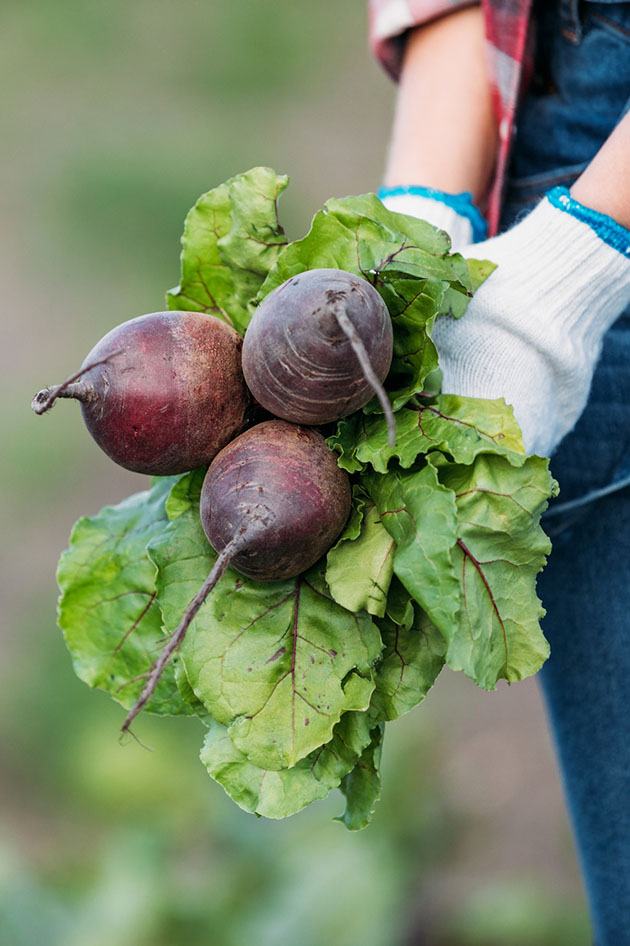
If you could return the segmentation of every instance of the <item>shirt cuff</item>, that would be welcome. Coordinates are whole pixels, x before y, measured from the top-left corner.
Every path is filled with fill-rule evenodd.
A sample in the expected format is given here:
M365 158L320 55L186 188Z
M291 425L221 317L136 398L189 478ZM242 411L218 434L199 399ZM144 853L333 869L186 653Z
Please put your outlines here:
M480 0L369 0L369 38L373 53L394 80L399 79L405 43L405 35L409 29L425 24L444 15L465 7L479 5Z

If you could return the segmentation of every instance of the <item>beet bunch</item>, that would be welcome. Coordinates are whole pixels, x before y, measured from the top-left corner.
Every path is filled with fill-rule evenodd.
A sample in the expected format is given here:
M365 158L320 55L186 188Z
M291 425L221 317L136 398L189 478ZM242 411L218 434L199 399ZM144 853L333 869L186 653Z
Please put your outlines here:
M107 692L128 710L124 731L143 708L160 715L197 715L204 723L203 765L239 806L264 817L285 818L338 787L347 798L343 823L354 831L368 824L380 791L379 762L385 725L422 703L444 666L463 672L485 690L536 674L548 655L535 583L551 548L539 520L556 488L547 459L527 456L510 405L440 392L439 358L431 336L438 317L464 317L469 301L495 266L452 253L448 236L422 220L390 212L374 194L328 199L301 240L287 242L277 208L288 178L261 167L237 175L200 196L185 218L179 284L167 292L167 309L123 323L101 339L72 377L35 395L33 409L44 414L61 398L78 400L89 433L110 458L127 469L158 476L151 488L77 522L57 570L60 592L58 620L80 680ZM170 661L186 638L185 655Z
M347 522L351 506L350 481L317 429L361 409L375 394L386 416L391 443L395 429L391 407L382 385L392 362L393 336L391 320L382 298L366 280L338 269L318 269L295 275L269 294L256 310L243 341L231 327L215 316L183 311L158 312L132 319L114 328L90 351L79 371L61 384L38 391L31 404L37 415L47 412L60 397L79 400L86 427L100 448L115 462L130 471L159 476L178 474L208 465L199 503L203 530L218 556L212 570L190 604L151 671L143 691L122 726L125 731L151 697L172 654L180 646L195 615L228 566L257 581L270 582L297 576L315 564L331 547ZM253 402L275 417L246 428L247 408Z

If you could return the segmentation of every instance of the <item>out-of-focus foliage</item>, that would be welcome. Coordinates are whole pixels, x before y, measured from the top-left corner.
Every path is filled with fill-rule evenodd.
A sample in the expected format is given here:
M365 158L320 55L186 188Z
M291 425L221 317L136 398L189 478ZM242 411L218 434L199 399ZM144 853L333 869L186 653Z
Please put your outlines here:
M74 519L146 486L144 479L117 470L86 436L75 405L63 402L48 416L35 420L28 407L33 391L74 371L100 334L126 318L163 307L162 287L178 282L177 247L183 216L198 194L243 169L262 163L291 174L293 185L282 209L290 240L304 232L311 215L330 195L366 192L378 184L391 112L391 88L366 54L364 0L307 5L290 0L178 0L29 0L5 0L0 13L1 147L0 270L4 297L0 339L5 357L0 378L2 543L0 569L0 943L4 946L250 946L518 946L586 946L590 941L542 721L528 683L519 694L478 694L465 681L432 691L420 710L401 719L383 751L388 791L369 830L356 834L329 820L345 808L339 793L286 823L269 823L238 811L196 761L201 729L195 720L145 721L143 738L152 750L117 740L123 711L76 680L55 623L54 565Z

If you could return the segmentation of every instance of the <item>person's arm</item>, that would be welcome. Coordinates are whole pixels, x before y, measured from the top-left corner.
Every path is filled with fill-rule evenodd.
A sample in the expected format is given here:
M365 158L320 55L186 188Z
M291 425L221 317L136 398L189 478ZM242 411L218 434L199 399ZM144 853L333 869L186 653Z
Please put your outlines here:
M611 217L624 227L630 228L630 111L617 126L586 169L571 188L571 196L587 207Z
M421 185L450 193L469 191L477 203L482 200L489 185L496 148L497 131L485 58L483 13L480 7L469 7L449 14L411 31L407 39L398 91L395 117L384 182L387 187L402 185Z
M396 110L384 183L378 194L389 209L423 218L448 232L456 249L486 237L486 223L477 206L488 189L493 169L497 132L484 54L484 22L481 7L474 6L448 12L438 19L414 28L407 35L400 71Z

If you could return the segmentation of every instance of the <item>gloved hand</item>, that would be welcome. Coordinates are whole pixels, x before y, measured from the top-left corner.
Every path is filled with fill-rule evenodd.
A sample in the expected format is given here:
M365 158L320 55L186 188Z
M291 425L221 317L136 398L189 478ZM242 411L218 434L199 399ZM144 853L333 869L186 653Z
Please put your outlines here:
M433 332L443 375L443 392L483 398L504 398L514 408L527 452L549 455L573 427L585 407L604 334L630 303L630 232L609 217L582 206L563 187L552 190L526 218L504 234L481 243L469 244L485 232L485 222L468 194L452 195L422 187L381 188L379 195L389 210L420 217L448 232L455 248L468 257L487 258L498 264L498 268L478 290L463 319L439 318Z
M506 233L465 249L465 256L490 259L499 265L476 294L462 320L445 317L437 320L433 334L443 371L443 392L483 398L503 398L512 405L528 452L549 455L577 421L586 404L604 334L630 302L630 232L610 218L576 202L565 188L554 188L529 215Z
M470 193L450 194L431 188L416 186L399 186L395 187L382 187L377 194L388 210L420 218L447 232L451 239L453 251L460 251L463 247L485 238L487 234L487 225L481 213L474 203Z

